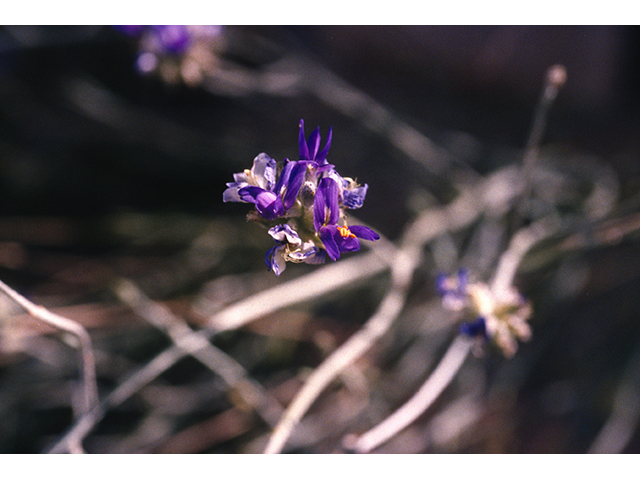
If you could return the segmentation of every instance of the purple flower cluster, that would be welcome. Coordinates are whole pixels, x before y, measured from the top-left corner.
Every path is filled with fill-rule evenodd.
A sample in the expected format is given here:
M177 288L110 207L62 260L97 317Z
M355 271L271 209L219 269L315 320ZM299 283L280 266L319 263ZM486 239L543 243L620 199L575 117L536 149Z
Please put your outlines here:
M506 357L512 357L518 349L517 340L528 341L532 334L528 321L532 314L531 304L513 286L503 291L494 292L487 284L481 282L469 283L469 273L463 269L455 276L447 277L441 274L436 280L436 288L442 299L444 307L450 310L463 312L466 320L460 327L460 333L484 342L490 342L499 348Z
M321 140L319 127L315 129L307 139L304 132L304 123L301 119L299 133L299 160L293 161L285 158L281 165L263 152L254 159L252 168L234 175L234 182L227 183L227 188L223 194L223 201L253 203L257 211L250 213L250 218L271 226L268 232L277 243L266 253L265 261L268 267L278 275L285 269L287 261L314 264L323 263L327 256L336 262L342 253L356 251L360 249L360 239L374 241L379 239L379 235L366 226L347 226L345 209L356 209L362 207L368 187L359 185L351 178L341 177L327 159L332 133L330 129L324 149L320 150Z
M215 65L215 52L220 50L223 40L223 27L218 25L119 25L113 27L118 31L129 37L136 39L139 51L136 66L139 71L144 74L159 73L165 80L174 82L181 77L187 84L194 84L201 80L202 73Z
M137 37L141 39L143 44L150 50L167 53L179 54L185 52L189 46L201 38L206 37L216 37L220 35L222 27L217 25L119 25L114 27L119 31L130 37Z

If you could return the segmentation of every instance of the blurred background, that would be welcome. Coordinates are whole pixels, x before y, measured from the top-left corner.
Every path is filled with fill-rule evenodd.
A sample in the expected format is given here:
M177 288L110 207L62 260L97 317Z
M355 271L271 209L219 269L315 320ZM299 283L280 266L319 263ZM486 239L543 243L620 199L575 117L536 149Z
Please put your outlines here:
M330 158L340 173L369 185L367 200L356 216L393 241L422 208L451 200L449 170L438 166L439 155L483 175L521 160L548 66L564 64L569 77L551 111L543 144L558 165L579 165L598 177L600 169L617 180L618 207L610 219L621 221L624 235L615 241L562 253L524 270L516 283L534 303L533 337L511 361L492 355L470 360L456 381L426 415L378 451L400 453L584 453L590 450L615 411L619 418L618 452L640 453L637 423L640 412L640 260L636 217L640 179L640 30L621 26L293 26L217 27L190 31L187 48L179 31L166 39L153 30L104 26L7 26L0 28L0 278L28 298L87 326L94 342L101 398L170 345L169 338L126 306L113 290L117 281L126 277L197 329L211 312L253 293L318 269L309 265L291 265L280 278L265 270L264 254L273 241L256 225L245 220L249 205L222 203L224 186L262 151L279 160L298 156L298 122L303 117L308 133L319 125L323 136L334 127ZM90 453L258 453L272 428L208 369L188 356L112 410L86 437L84 447ZM317 400L287 450L304 453L339 452L343 435L368 430L406 400L424 380L456 329L433 313L435 260L418 269L405 312L381 342ZM0 452L39 453L50 447L72 424L78 384L77 353L67 339L24 313L4 297L0 301ZM389 281L383 274L363 284L274 314L214 339L214 344L235 359L270 396L287 405L310 370L362 325L373 312ZM392 126L400 123L418 130L435 147L433 158L414 158L394 140ZM453 238L453 243L471 253L478 238L468 233Z

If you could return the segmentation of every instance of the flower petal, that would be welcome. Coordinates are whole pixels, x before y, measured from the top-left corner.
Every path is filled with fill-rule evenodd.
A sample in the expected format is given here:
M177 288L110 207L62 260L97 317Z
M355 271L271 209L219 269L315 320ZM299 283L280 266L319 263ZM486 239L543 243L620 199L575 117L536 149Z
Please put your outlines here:
M280 194L284 186L288 184L290 176L292 170L295 166L297 162L293 162L286 158L284 160L284 166L281 172L277 182L273 190L273 191Z
M288 210L293 206L304 181L307 168L306 164L299 162L289 162L295 164L291 169L287 183L282 186L286 189L283 199L284 210Z
M324 256L321 256L321 258L317 258L320 249L313 244L313 242L303 242L297 250L290 251L288 255L292 261L298 262L311 263L311 264L322 263L324 262Z
M332 135L332 126L329 130L326 144L324 148L315 158L316 162L317 162L322 165L322 164L326 163L326 158L331 145Z
M297 246L303 244L297 232L287 224L283 225L278 225L271 228L268 232L276 241L284 243L288 243Z
M343 191L343 205L347 208L352 209L356 209L362 207L367 192L368 186L366 183L365 185L353 188L345 188Z
M249 185L248 183L244 182L231 182L226 184L228 188L223 192L223 202L245 202L247 201L242 199L239 193L239 190Z
M326 225L336 225L339 218L340 211L339 208L339 189L338 185L334 179L325 176L319 183L318 189L323 192L324 201L327 211L325 214L325 220L323 223Z
M328 227L324 226L319 229L318 236L322 241L324 245L326 251L328 255L331 259L335 261L339 259L340 255L340 251L334 237L335 226Z
M350 231L358 237L365 240L374 241L378 240L380 237L378 234L366 226L355 225L349 227Z
M278 218L284 214L284 208L280 196L276 195L272 192L268 191L264 191L256 197L256 208L261 215L266 219L271 220Z
M307 143L309 152L309 160L315 160L319 149L320 143L320 129L318 126L311 134Z
M323 190L317 188L315 193L313 209L314 228L316 232L319 232L324 223L325 219L325 203Z
M309 151L304 132L304 122L301 118L300 122L299 139L299 148L300 160L309 160Z
M277 244L268 251L265 256L265 262L268 267L278 276L284 271L286 267L286 263L283 257L283 253L285 246L281 244Z
M313 242L304 242L299 250L294 250L293 252L289 252L289 257L291 257L294 261L307 263L311 265L318 265L324 262L327 255L325 251L320 249L313 244Z
M344 238L336 227L336 232L334 235L334 239L341 253L342 252L349 252L358 251L360 248L360 243L357 237L348 236Z
M242 201L256 204L255 205L257 210L265 219L272 220L284 214L284 209L280 197L274 193L255 186L249 186L240 189L238 192Z
M305 259L304 263L316 265L325 263L326 258L328 254L324 251L319 249L317 253L314 255Z
M260 153L255 159L251 170L251 174L257 186L258 186L266 190L271 190L275 184L276 174L276 161L264 153Z

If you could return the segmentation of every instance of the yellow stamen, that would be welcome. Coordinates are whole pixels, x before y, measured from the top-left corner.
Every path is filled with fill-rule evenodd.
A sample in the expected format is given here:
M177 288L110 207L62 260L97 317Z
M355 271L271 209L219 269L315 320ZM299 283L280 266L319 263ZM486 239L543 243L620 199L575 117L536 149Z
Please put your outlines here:
M356 235L352 233L346 225L342 227L336 225L337 229L339 230L340 234L343 238L347 238L351 237L352 238L356 238Z

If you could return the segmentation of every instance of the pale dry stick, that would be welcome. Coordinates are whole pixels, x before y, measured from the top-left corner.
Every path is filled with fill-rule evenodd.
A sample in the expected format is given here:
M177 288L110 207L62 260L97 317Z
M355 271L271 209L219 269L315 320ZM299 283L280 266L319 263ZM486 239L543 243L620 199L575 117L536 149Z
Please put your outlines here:
M472 193L466 190L449 206L424 211L406 230L401 243L402 247L384 255L391 262L392 276L392 286L374 314L361 329L329 356L309 377L289 406L270 438L264 453L269 454L276 454L281 452L293 430L322 391L338 376L340 372L369 350L374 343L387 332L404 307L408 288L413 274L419 266L423 248L426 243L444 232L460 228L474 220L480 211Z
M529 226L521 229L514 234L507 249L501 256L491 284L491 290L496 294L507 291L511 287L518 268L527 253L535 244L557 232L560 226L560 220L552 216L550 217L545 217Z
M254 408L267 424L274 426L284 409L277 400L267 393L259 383L251 379L247 371L234 359L210 343L209 337L204 333L194 331L187 326L186 322L163 305L150 299L140 290L136 284L128 280L122 280L115 286L115 292L119 299L129 306L139 315L153 325L167 333L176 346L197 359L213 372L221 377L228 386L236 389L246 404Z
M289 306L320 297L334 290L348 286L353 286L358 282L374 276L388 269L388 266L376 251L333 264L327 265L309 274L258 293L236 303L210 316L206 323L209 327L218 332L236 329L254 320Z
M631 440L640 422L640 349L636 349L631 360L627 366L621 382L614 395L612 412L587 452L591 454L614 454L621 453Z
M538 156L543 134L547 124L549 112L561 88L566 81L567 77L566 68L562 65L553 65L546 72L544 88L541 94L535 111L534 118L526 148L523 160L524 168L530 171L536 161Z
M174 346L166 349L149 362L142 368L126 379L89 412L78 419L67 433L45 452L54 454L63 453L70 450L72 445L79 445L88 434L104 417L109 410L115 408L131 397L138 391L187 355L179 347Z
M401 251L396 257L396 262L392 267L392 276L395 280L391 289L385 296L375 313L360 330L334 351L309 377L294 399L287 408L270 437L264 453L269 454L280 453L293 430L316 399L329 383L336 378L342 370L352 363L369 349L375 341L381 337L389 328L404 306L410 277L419 262L419 251L411 255Z
M385 271L389 267L380 261L379 254L371 252L366 254L323 267L313 273L258 293L224 309L209 318L208 323L211 329L202 333L211 336L220 332L241 326L278 310L337 290L356 286L359 281L363 281ZM187 355L183 350L176 346L172 346L163 351L139 370L122 382L97 406L77 420L70 430L49 449L48 453L62 453L69 450L69 445L78 444L104 417L107 411L118 406Z
M520 217L524 217L525 209L530 209L533 205L530 200L535 192L537 186L533 178L533 172L538 158L543 135L546 127L550 110L561 88L566 81L567 75L565 67L561 65L554 65L548 69L546 73L544 87L542 91L534 114L534 118L522 161L523 169L527 184L527 188L523 193L523 197L520 208L518 210ZM529 214L535 214L531 210Z
M345 448L352 450L357 453L368 453L385 443L413 422L428 409L455 377L462 366L471 348L472 342L462 336L458 336L454 340L436 368L416 393L401 407L381 423L367 432L356 438L349 436L345 439Z
M0 289L9 297L25 309L30 315L43 322L57 329L76 337L79 343L79 349L81 353L82 365L81 369L82 373L83 395L82 409L76 413L78 416L87 412L98 403L98 390L97 386L95 361L91 338L88 332L82 325L77 322L52 312L41 306L35 304L24 297L0 280Z

